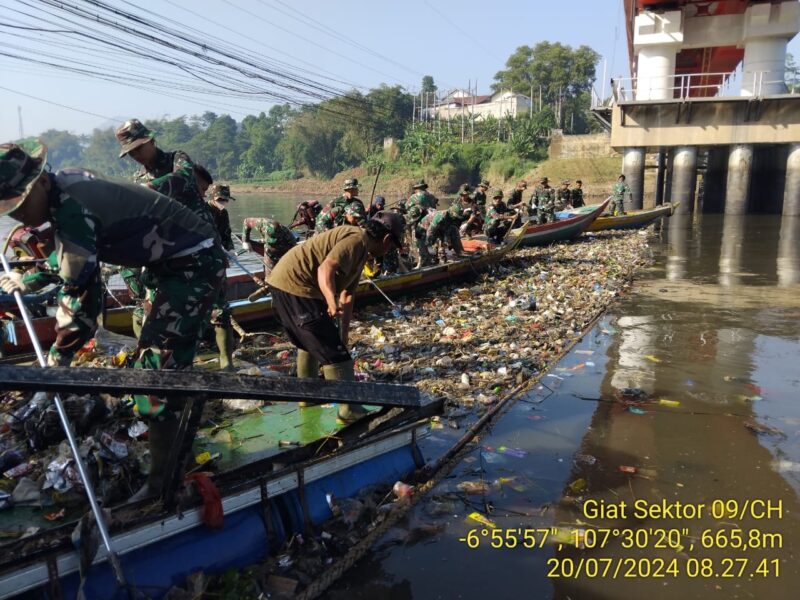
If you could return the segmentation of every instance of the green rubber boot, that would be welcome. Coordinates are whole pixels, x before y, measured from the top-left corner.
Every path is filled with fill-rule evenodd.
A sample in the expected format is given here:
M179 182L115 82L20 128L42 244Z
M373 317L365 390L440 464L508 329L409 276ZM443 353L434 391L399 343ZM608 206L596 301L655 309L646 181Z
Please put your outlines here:
M322 367L324 377L326 380L355 381L354 368L354 362L350 360L344 362L327 365ZM366 415L367 412L362 405L340 405L338 409L337 422L341 424L346 424L351 423Z
M303 350L298 349L296 362L298 378L304 378L315 379L319 377L319 363L311 354ZM299 406L302 408L315 405L318 403L303 402L299 402Z
M130 498L129 502L134 502L148 498L160 496L163 490L166 474L166 470L173 444L178 433L179 423L176 418L161 420L151 420L148 424L148 434L150 458L151 464L147 482L136 494Z
M132 327L136 340L140 338L144 320L144 308L141 306L137 306L132 313Z
M233 371L234 369L233 359L234 343L233 329L230 326L226 327L215 327L215 333L216 343L219 350L219 354L220 370Z

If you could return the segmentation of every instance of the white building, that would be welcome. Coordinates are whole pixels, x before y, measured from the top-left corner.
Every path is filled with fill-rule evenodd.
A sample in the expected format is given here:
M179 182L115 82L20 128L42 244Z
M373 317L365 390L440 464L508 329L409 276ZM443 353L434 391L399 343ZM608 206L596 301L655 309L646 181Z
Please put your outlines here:
M492 95L472 95L464 90L454 90L438 101L435 106L426 111L428 118L437 117L441 119L457 119L461 117L480 119L490 116L497 118L509 117L515 117L519 114L528 114L531 108L531 99L526 96L508 91L499 91Z

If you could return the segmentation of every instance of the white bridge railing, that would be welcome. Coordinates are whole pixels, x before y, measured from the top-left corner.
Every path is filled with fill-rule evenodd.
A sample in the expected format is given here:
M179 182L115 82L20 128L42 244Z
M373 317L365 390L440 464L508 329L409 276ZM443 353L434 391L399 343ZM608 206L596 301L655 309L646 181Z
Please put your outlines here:
M603 99L592 89L592 109L603 108L619 102L664 100L687 100L700 97L745 97L758 98L789 93L786 82L783 78L777 79L777 71L742 72L738 70L731 72L722 72L676 75L672 78L654 77L625 77L612 79L612 97ZM674 85L664 85L665 81L674 82ZM791 93L798 93L796 89Z

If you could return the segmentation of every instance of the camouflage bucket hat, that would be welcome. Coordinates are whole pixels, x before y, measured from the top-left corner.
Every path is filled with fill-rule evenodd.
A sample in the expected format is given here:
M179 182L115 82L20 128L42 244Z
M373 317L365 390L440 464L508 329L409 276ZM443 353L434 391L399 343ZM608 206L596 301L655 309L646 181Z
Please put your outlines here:
M10 143L0 145L0 216L6 215L13 211L23 203L30 191L32 185L42 173L46 164L47 154L47 148L45 144L37 140L25 140L18 145Z
M483 187L488 189L490 186L490 182L486 179L484 179L480 182L479 187Z
M503 198L504 194L503 195L503 190L499 188L494 188L491 193L493 199L499 198Z
M427 189L428 185L425 181L424 179L419 179L412 185L412 189Z
M344 181L343 189L344 191L352 189L356 189L359 188L359 183L357 179L355 178L349 178Z
M124 157L132 150L148 142L154 138L154 134L137 119L132 119L127 121L115 131L115 135L121 146L120 158Z
M236 200L230 193L230 189L228 185L214 184L210 189L210 196L212 200L224 200L222 201Z
M470 194L471 190L469 184L462 184L459 188L458 192L460 196L461 195L466 195Z

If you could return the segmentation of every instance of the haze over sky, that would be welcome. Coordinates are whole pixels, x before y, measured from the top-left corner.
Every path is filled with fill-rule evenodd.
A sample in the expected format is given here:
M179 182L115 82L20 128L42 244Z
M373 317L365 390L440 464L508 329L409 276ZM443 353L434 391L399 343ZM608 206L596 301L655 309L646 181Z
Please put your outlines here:
M263 56L344 82L338 86L372 88L382 83L404 85L409 91L418 91L423 75L431 74L440 90L477 84L479 93L487 93L494 76L517 46L534 45L540 41L557 41L575 47L586 43L605 58L608 78L628 73L622 0L500 0L492 3L469 0L408 0L404 2L353 0L139 0L129 3L123 0L109 0L117 7L153 18L164 17L205 32ZM158 93L141 89L131 82L114 83L0 56L0 141L19 137L18 109L21 105L25 135L36 135L49 128L66 129L74 133L89 133L94 127L108 127L133 116L141 119L200 114L206 111L230 114L236 119L268 109L273 103L260 98L227 100L189 93ZM20 15L18 11L34 12L17 0L0 0L0 22L33 25L37 20ZM16 46L14 52L37 43L41 33L1 29L5 40ZM114 64L126 65L122 55L99 56L88 53L87 58L105 61L110 77L114 75ZM359 43L352 45L325 32L325 26ZM790 41L789 51L800 56L800 37ZM597 68L596 88L600 91L604 64L602 59ZM94 114L86 114L45 102L47 101ZM46 49L59 55L59 48L51 46ZM163 76L169 67L157 66ZM303 22L302 14L315 20Z

